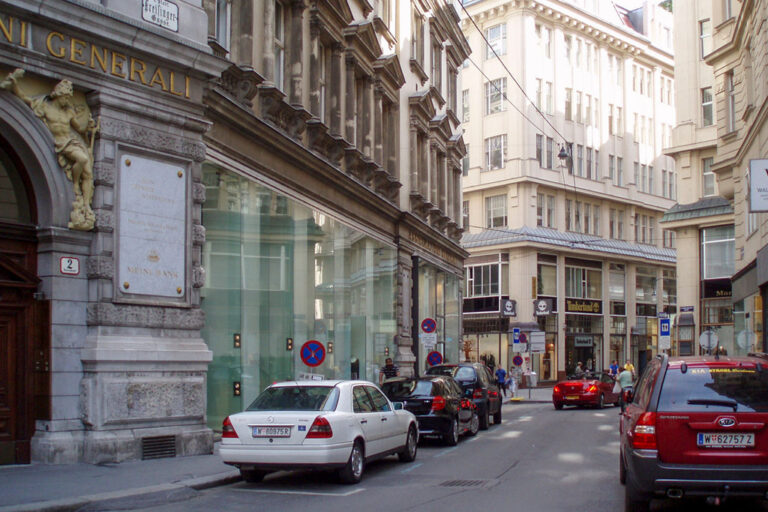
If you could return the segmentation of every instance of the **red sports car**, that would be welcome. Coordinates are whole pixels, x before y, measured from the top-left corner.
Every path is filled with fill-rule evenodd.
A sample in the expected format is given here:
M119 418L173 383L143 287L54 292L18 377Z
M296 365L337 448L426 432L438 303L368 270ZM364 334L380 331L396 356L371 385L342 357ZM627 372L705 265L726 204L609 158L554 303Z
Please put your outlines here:
M559 410L565 405L587 406L588 405L601 408L608 403L615 405L619 405L620 394L614 391L615 379L607 373L600 374L588 372L580 376L574 375L554 386L552 399L555 408Z

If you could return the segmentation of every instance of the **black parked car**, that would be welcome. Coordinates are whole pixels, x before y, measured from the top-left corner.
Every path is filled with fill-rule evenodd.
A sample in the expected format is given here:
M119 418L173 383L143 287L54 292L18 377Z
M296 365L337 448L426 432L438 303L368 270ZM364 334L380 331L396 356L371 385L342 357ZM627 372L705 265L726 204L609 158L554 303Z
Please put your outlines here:
M457 445L460 435L465 434L474 436L479 429L478 409L472 401L465 396L461 386L450 376L434 375L417 378L396 377L386 380L381 387L387 397L394 402L403 402L405 409L413 413L417 418L420 436L440 436L449 446Z
M426 372L427 375L450 375L462 386L466 396L470 396L478 409L480 423L478 427L482 430L488 429L491 415L495 424L500 424L502 419L502 402L498 387L489 369L483 363L466 363L437 365L429 368Z

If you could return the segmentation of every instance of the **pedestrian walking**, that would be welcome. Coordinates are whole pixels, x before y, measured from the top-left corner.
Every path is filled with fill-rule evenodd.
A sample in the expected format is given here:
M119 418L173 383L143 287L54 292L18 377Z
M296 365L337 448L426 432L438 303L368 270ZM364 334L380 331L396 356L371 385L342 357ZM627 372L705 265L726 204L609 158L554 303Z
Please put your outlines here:
M385 358L385 365L380 369L379 378L379 384L382 384L385 379L395 377L400 375L399 367L393 364L393 360L390 358Z
M495 373L497 380L498 385L504 397L506 397L506 377L507 373L502 366L499 366Z
M621 372L618 377L618 383L621 389L620 396L620 403L622 413L625 409L626 405L625 400L625 396L626 392L632 390L634 381L634 377L632 371L625 366Z

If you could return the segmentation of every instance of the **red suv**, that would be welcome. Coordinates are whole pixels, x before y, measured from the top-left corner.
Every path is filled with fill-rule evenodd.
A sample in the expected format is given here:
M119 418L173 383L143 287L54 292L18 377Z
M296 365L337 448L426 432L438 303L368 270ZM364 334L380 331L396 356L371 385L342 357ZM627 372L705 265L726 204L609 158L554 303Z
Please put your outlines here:
M658 356L650 362L634 389L627 397L629 404L620 419L620 481L625 484L625 512L648 511L651 499L701 497L716 505L728 497L749 497L768 500L768 356L752 354L746 357L709 356L689 357Z

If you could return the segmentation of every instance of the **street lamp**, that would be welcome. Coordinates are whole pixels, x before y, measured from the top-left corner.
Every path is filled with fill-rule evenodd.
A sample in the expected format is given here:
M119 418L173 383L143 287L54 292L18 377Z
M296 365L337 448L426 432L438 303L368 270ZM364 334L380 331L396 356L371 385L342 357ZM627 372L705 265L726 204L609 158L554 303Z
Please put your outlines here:
M561 145L559 150L558 157L567 168L570 174L572 171L572 143L566 142Z

